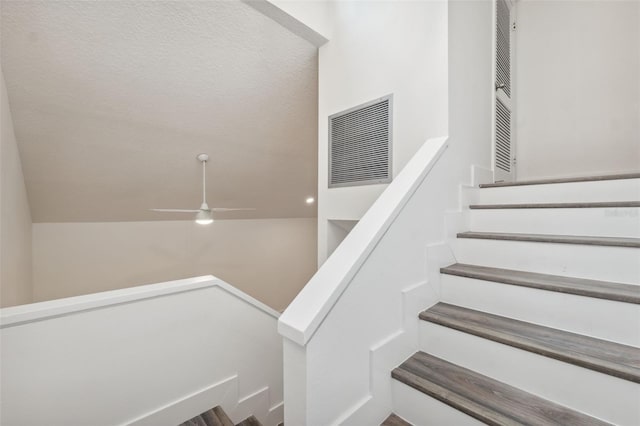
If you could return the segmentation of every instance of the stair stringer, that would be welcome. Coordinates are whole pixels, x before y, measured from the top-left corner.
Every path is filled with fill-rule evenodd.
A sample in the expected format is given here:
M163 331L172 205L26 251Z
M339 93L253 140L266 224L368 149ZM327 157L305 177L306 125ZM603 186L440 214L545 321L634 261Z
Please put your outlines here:
M468 194L471 189L477 188L480 183L485 183L490 182L493 178L493 172L489 169L473 165L471 168L471 184L458 184L458 209L445 211L443 222L444 235L443 241L432 243L427 245L426 259L426 274L428 282L432 283L434 288L438 289L438 300L441 301L441 279L440 268L448 266L457 262L454 249L454 244L458 233L470 230L469 203L469 199Z
M392 412L391 391L392 380L389 372L397 365L402 362L415 351L418 343L418 329L419 323L417 315L421 311L421 307L434 305L439 298L439 291L431 286L429 282L423 282L408 287L402 290L402 327L380 341L369 350L369 393L359 401L347 412L335 421L335 425L350 425L379 424Z
M419 312L441 300L440 275L440 268L457 262L449 242L455 239L458 232L469 230L468 203L465 195L470 188L475 187L480 183L490 182L493 175L491 170L476 166L471 166L471 184L459 184L458 189L458 209L445 212L443 220L444 241L428 244L425 249L426 266L425 271L426 281L406 288L402 292L402 327L379 342L369 350L369 393L356 403L332 424L347 425L380 424L393 410L392 386L393 382L390 371L414 353L419 323L417 316Z
M452 249L446 241L427 245L425 252L427 267L428 281L410 286L402 290L402 327L377 343L369 350L369 394L365 396L343 415L334 422L335 425L348 425L379 424L394 410L392 397L393 381L389 372L414 353L419 342L419 329L420 321L418 317L419 312L437 303L441 298L439 268L455 263ZM452 212L451 217L444 220L450 224L460 223L461 217L459 212Z
M492 181L493 177L493 172L489 169L474 165L471 165L471 175L470 184L461 183L458 187L458 191L457 195L458 199L458 205L456 209L446 211L444 217L444 238L446 242L450 243L456 240L458 233L470 230L470 223L469 206L474 201L471 195L473 190L478 188L481 183L487 183ZM436 272L439 276L439 267Z

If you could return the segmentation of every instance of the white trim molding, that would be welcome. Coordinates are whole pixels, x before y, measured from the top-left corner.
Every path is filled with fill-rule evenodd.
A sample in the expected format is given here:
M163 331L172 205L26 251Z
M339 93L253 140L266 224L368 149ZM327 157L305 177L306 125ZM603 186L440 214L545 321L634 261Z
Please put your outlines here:
M280 313L227 283L211 275L203 276L154 284L145 285L78 296L4 308L0 309L0 329L30 322L39 321L95 309L105 308L111 306L142 301L149 299L212 287L218 287L266 313L275 318L279 317Z

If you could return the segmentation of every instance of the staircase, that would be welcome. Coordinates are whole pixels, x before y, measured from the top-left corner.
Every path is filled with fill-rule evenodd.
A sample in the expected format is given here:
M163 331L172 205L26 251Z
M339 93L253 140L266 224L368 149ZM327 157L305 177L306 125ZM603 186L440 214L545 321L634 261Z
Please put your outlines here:
M178 426L262 426L262 424L255 416L251 416L234 425L234 424L225 412L220 406L216 406L216 407L182 423Z
M495 425L639 425L640 418L640 173L631 174L482 185L466 194L469 201L468 222L470 231L459 233L452 245L457 263L441 268L441 302L420 313L420 350L392 371L394 412L382 425L468 425L485 423Z

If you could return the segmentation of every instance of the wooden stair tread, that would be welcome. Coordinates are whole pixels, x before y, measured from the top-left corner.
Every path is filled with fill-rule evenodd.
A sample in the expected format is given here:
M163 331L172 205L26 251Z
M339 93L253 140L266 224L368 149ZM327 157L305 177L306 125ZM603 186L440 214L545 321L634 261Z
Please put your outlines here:
M211 409L206 412L201 414L200 417L202 417L205 422L207 426L228 426L224 424L223 424L216 414L213 409Z
M236 426L262 426L262 425L255 416L251 416L238 423Z
M228 416L221 406L217 406L212 409L212 410L215 415L220 423L220 426L234 426L234 424Z
M457 263L440 269L440 273L445 274L526 287L590 297L636 304L640 304L640 286L635 285L586 279L536 273L530 272Z
M201 415L192 418L180 424L179 426L209 426Z
M626 179L635 179L640 178L640 172L633 172L635 173L614 174L608 175L590 176L578 177L556 178L542 179L514 182L500 182L488 184L479 184L480 188L491 188L500 187L517 186L564 183L583 182L596 181L617 180Z
M616 202L583 202L561 203L531 203L509 204L486 204L470 205L469 209L541 209L582 208L635 208L640 207L640 201L618 201Z
M383 422L380 426L412 426L412 425L400 417L393 413L391 413Z
M550 425L606 425L609 424L557 404L446 361L423 352L418 352L393 371L392 377L479 420L491 425L535 425L539 426Z
M216 407L190 419L180 424L179 426L234 426L234 424L220 406L216 406Z
M614 237L581 236L563 235L541 234L506 233L468 231L456 234L458 238L484 239L514 241L539 242L567 244L593 245L640 248L640 238Z
M535 353L610 375L635 382L640 384L640 348L625 345L530 323L444 303L439 303L419 314L420 319Z

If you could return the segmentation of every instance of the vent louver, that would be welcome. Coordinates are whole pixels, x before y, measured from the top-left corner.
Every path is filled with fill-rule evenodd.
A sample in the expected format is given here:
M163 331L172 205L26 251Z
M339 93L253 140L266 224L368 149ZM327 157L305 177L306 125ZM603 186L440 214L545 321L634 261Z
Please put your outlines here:
M379 99L333 115L329 117L329 187L353 186L380 183L387 183L391 181L391 165L392 105L392 94Z
M497 21L496 30L496 84L502 86L505 93L509 98L511 94L510 89L511 78L510 73L510 12L505 0L497 0L496 17Z
M510 155L511 143L511 113L499 99L496 99L496 149L495 158L497 167L506 172L510 172L511 166L511 153Z

